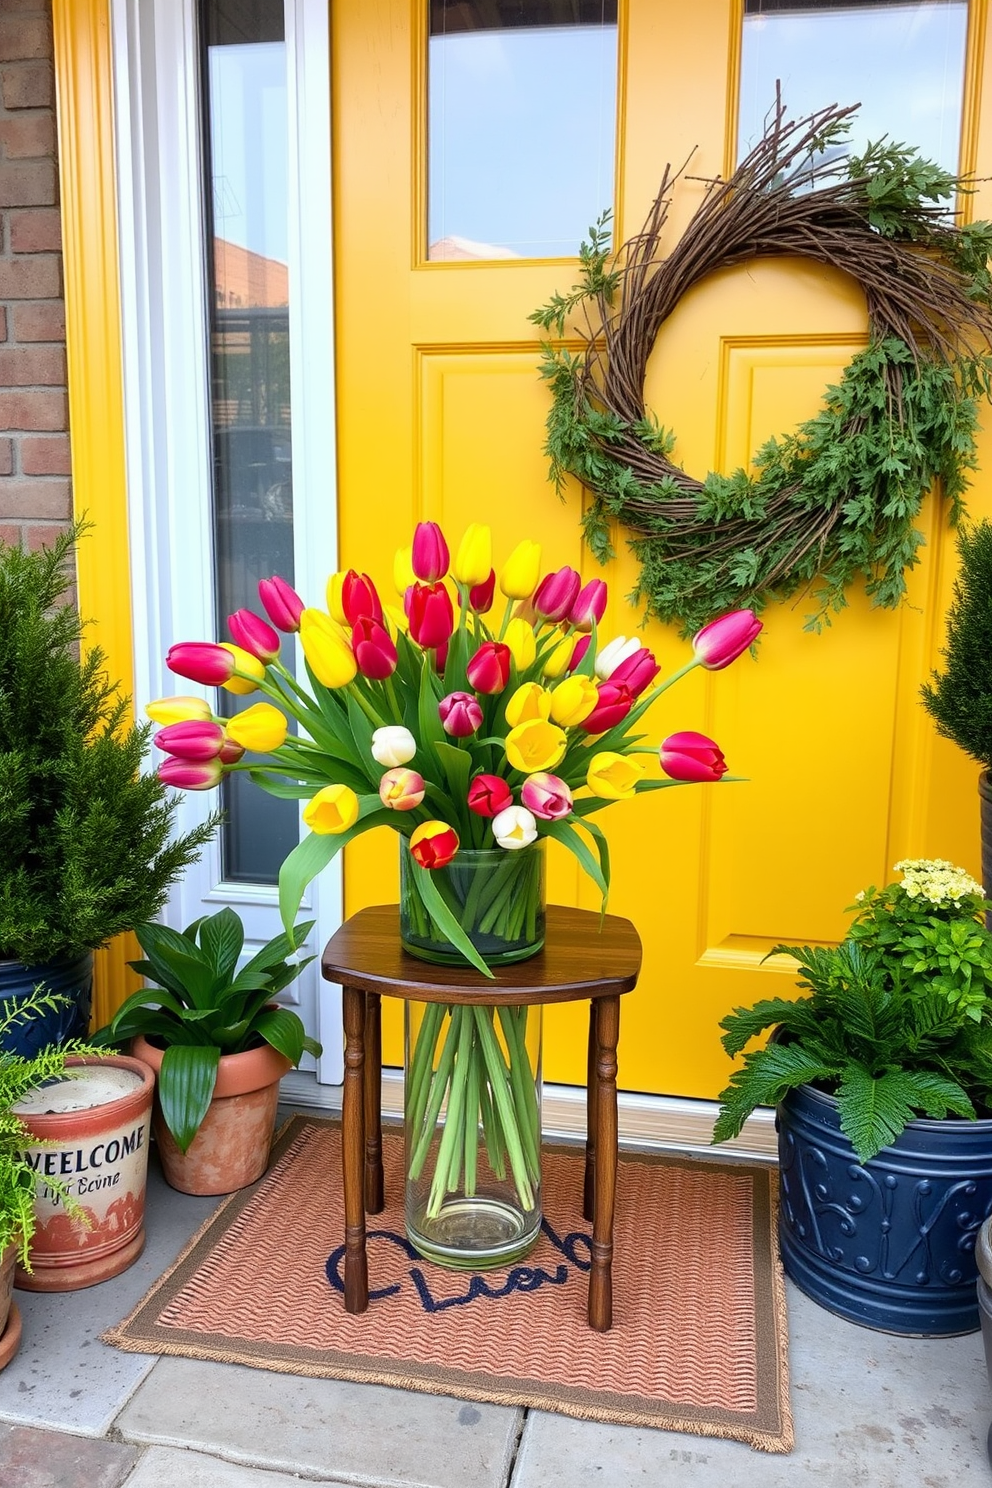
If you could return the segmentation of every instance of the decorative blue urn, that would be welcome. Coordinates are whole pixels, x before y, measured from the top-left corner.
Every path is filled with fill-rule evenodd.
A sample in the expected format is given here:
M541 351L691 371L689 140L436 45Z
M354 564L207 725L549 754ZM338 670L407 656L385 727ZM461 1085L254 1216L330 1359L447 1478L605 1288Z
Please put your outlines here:
M70 1004L35 1014L7 1031L0 1048L30 1058L48 1045L60 1045L70 1038L84 1037L88 1029L92 1002L93 954L87 951L82 956L31 966L12 960L0 960L0 1001L14 1005L40 985L45 991L69 998Z

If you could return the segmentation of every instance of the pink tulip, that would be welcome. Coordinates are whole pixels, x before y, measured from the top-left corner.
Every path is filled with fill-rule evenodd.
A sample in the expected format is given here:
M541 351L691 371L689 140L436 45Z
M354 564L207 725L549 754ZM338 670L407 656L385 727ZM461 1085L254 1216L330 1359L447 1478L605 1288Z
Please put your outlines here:
M160 730L154 737L156 747L184 760L202 762L219 756L226 742L225 730L220 724L205 720L189 720L175 723Z
M750 608L729 613L704 626L693 638L693 649L698 662L707 670L718 670L727 666L748 649L762 628L762 623Z
M360 616L354 623L352 631L352 647L358 668L362 675L372 680L383 680L391 676L397 665L397 653L395 645L384 627L372 619Z
M593 711L581 721L581 728L591 734L605 733L625 718L633 706L634 695L628 683L611 678L599 685L599 699Z
M565 566L542 579L533 597L532 604L534 610L539 617L556 623L565 619L569 614L581 588L581 577L574 569Z
M567 784L555 775L545 772L539 772L529 776L523 783L520 794L521 803L536 817L546 820L556 820L569 815L572 809L572 794Z
M605 611L608 595L607 585L603 579L594 579L587 582L577 595L568 615L569 623L582 631L591 632L594 623L598 625Z
M426 786L423 777L416 771L403 767L395 767L385 772L379 783L379 795L383 805L390 809L404 811L413 809L420 805L424 798Z
M407 611L411 638L426 650L443 646L451 636L454 626L454 616L450 595L442 582L430 585L418 583L409 591L409 607Z
M157 775L164 784L182 790L206 790L218 786L224 773L219 759L196 761L170 757L158 766Z
M228 617L228 627L234 643L263 663L268 664L278 657L280 649L280 641L278 633L265 621L248 609L240 609Z
M472 610L479 614L487 614L492 607L494 598L496 582L495 569L491 569L488 578L482 582L471 587L469 594L469 603Z
M688 782L705 782L718 781L727 771L727 766L722 752L717 744L706 736L692 731L686 731L668 736L659 747L659 757L662 769L671 779Z
M478 701L472 694L456 691L441 699L438 705L438 713L445 732L456 738L467 737L476 732L482 722L483 716L481 707Z
M369 618L374 620L381 626L384 618L381 602L374 584L370 577L365 574L360 575L351 568L345 575L341 591L341 603L349 626L353 627L359 618Z
M236 662L231 652L217 644L202 642L187 642L174 644L166 654L166 665L178 675L205 685L221 685L229 680L234 673Z
M260 580L258 586L260 602L273 625L283 632L292 633L299 631L300 616L305 606L303 600L287 582L276 574L270 578Z
M660 667L651 651L642 647L632 655L619 663L610 674L609 680L614 683L625 682L635 698L639 697L652 683L660 671Z
M479 774L470 784L467 796L467 804L470 810L482 817L493 818L513 802L512 792L506 782L501 777L489 774Z
M413 570L419 580L432 584L443 578L447 574L450 560L448 546L440 527L435 522L420 522L415 529L412 548L411 562Z
M484 643L468 662L466 669L467 678L471 686L478 692L485 694L496 694L502 692L509 682L511 662L511 653L509 647L502 643L489 641Z
M577 639L566 670L570 673L574 672L581 662L587 651L591 642L591 634L583 634Z

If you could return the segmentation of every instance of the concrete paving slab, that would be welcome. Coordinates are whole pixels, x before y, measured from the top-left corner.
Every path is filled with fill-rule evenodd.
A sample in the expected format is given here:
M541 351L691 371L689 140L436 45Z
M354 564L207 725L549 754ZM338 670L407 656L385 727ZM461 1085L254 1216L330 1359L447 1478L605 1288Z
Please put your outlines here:
M129 1442L189 1448L260 1468L327 1478L365 1488L504 1488L524 1417L520 1410L369 1385L269 1373L240 1366L165 1357L138 1389L115 1423L118 1434Z
M175 1488L181 1484L183 1488L300 1488L301 1479L297 1475L252 1468L227 1462L191 1451L153 1447L147 1449L138 1466L126 1483L126 1488ZM311 1482L329 1481L310 1478Z
M754 1488L940 1488L990 1488L986 1440L992 1407L979 1334L942 1340L897 1338L850 1324L819 1307L790 1285L789 1296L792 1399L797 1443L791 1455L766 1454L729 1440L610 1426L536 1412L528 1415L510 1488L546 1488L549 1483L595 1482L596 1488L720 1488L743 1483Z
M136 1463L139 1454L133 1447L115 1442L95 1440L65 1433L56 1433L20 1426L0 1425L0 1481L4 1488L120 1488Z
M192 1234L220 1201L215 1198L197 1198L177 1193L164 1182L155 1153L150 1157L146 1206L146 1248L129 1270L96 1286L60 1295L17 1291L15 1295L24 1322L20 1350L0 1375L0 1421L59 1429L93 1436L103 1436L127 1399L155 1363L155 1356L128 1354L99 1342L102 1331L121 1320L174 1260Z

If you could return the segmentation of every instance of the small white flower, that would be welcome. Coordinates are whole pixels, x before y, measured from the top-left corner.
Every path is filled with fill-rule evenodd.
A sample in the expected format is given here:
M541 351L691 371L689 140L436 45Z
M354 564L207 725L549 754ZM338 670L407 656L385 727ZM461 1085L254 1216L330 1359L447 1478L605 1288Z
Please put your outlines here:
M512 805L507 807L493 818L491 824L493 833L499 846L509 850L518 850L532 843L538 836L536 820L533 814L523 806Z
M404 765L414 758L417 750L416 739L406 727L394 725L381 727L375 730L372 737L371 752L374 759L381 765L392 768Z
M642 648L641 642L636 638L628 639L622 635L609 642L597 655L594 668L596 675L602 680L606 680L619 665Z

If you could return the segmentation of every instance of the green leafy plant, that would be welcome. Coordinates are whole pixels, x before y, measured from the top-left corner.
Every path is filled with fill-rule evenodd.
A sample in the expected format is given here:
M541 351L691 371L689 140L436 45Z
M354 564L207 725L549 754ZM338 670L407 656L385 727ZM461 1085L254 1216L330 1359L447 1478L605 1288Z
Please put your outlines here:
M151 728L131 725L129 700L119 694L104 672L105 656L97 646L80 651L84 628L73 605L64 600L72 575L67 567L80 526L59 535L49 548L33 553L0 543L0 956L33 965L85 953L159 911L170 887L197 856L216 825L215 817L183 836L172 837L177 799L157 776L139 773Z
M961 564L947 618L946 642L942 653L946 663L943 673L934 671L931 682L921 688L922 703L936 722L939 733L951 739L987 769L992 769L992 590L992 523L984 519L969 530L960 530L957 541Z
M42 1145L29 1132L13 1108L28 1092L45 1083L72 1074L65 1067L69 1055L99 1055L100 1049L73 1040L62 1046L46 1048L28 1057L1 1046L20 1023L66 1004L66 998L37 989L21 998L0 1002L0 1255L12 1242L17 1244L20 1264L30 1272L30 1244L35 1226L34 1198L41 1187L50 1188L58 1194L69 1216L82 1219L81 1207L57 1177L39 1174L25 1155L28 1145Z
M302 1021L293 1010L272 1006L273 999L298 976L312 958L297 959L293 941L284 932L270 941L239 969L244 939L243 925L238 914L228 907L194 922L182 932L149 922L134 929L146 958L129 964L156 985L144 987L127 998L109 1023L94 1036L97 1044L118 1044L139 1034L165 1052L158 1080L158 1096L164 1121L184 1154L200 1127L213 1095L220 1056L241 1053L268 1043L297 1066L304 1052L319 1056L322 1047L305 1033ZM295 927L295 941L302 941L315 923L310 921Z
M987 906L981 886L944 860L911 860L895 865L904 875L902 882L862 892L847 939L838 947L778 947L770 954L785 953L796 957L805 998L761 1000L750 1009L737 1008L721 1022L724 1049L736 1057L752 1039L773 1027L777 1033L766 1047L749 1051L723 1093L713 1141L735 1137L757 1105L776 1105L794 1088L809 1083L836 1096L841 1127L862 1163L893 1141L914 1116L975 1118L977 1108L992 1109L992 936L978 918Z

